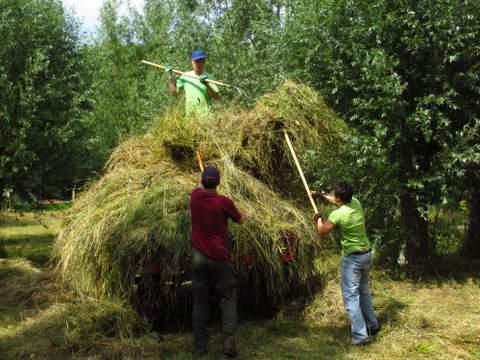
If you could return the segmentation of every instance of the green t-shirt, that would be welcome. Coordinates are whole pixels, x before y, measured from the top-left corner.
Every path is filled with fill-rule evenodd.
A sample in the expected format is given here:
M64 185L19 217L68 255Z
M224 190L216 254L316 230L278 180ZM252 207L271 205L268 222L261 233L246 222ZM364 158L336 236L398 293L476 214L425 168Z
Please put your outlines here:
M177 90L181 91L185 90L186 111L187 115L205 116L209 113L211 105L211 97L208 93L206 85L202 84L197 78L193 78L182 74L176 81ZM215 84L209 83L210 87L216 92L220 92L218 88ZM193 70L185 74L193 76L197 76ZM210 74L204 73L208 79L214 80L213 79Z
M371 246L366 233L365 223L363 211L361 204L356 198L352 198L350 203L341 205L339 208L331 212L328 218L328 220L334 224L337 228L341 230L342 235L341 239L342 251L342 255L346 256L356 251L369 250Z

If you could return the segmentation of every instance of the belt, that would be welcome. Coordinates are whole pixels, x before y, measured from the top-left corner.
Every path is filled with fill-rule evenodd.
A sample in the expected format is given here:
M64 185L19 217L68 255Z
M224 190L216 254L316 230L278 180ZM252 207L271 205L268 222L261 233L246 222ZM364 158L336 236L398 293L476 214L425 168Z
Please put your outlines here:
M370 249L366 250L361 250L350 253L348 256L353 255L360 255L369 253L372 250Z

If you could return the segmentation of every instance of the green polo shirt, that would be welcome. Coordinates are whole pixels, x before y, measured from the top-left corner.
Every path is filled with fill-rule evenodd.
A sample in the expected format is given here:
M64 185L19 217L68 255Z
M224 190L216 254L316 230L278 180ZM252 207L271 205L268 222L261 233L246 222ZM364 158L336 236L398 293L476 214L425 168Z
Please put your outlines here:
M346 256L356 251L360 251L369 250L371 247L370 243L366 234L364 215L362 207L360 203L356 198L352 198L350 203L341 205L339 208L331 212L328 218L328 220L334 224L341 232L342 255Z
M202 84L197 78L193 78L189 76L183 75L176 80L176 86L178 91L185 91L186 111L186 115L206 116L210 111L212 99L208 92L206 85ZM214 84L210 83L209 85L217 94L219 91L218 87ZM193 76L197 76L193 70L185 74ZM210 74L204 73L208 79L214 80L213 79Z

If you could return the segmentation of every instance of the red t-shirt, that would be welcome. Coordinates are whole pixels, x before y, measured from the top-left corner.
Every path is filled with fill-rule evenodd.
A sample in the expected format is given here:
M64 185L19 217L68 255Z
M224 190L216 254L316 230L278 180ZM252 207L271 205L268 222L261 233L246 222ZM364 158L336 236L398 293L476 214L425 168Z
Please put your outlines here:
M192 245L203 254L208 257L215 260L225 260L230 258L230 249L227 240L227 226L229 217L237 223L242 217L232 200L225 196L209 192L201 188L197 188L192 192L191 197L192 237Z

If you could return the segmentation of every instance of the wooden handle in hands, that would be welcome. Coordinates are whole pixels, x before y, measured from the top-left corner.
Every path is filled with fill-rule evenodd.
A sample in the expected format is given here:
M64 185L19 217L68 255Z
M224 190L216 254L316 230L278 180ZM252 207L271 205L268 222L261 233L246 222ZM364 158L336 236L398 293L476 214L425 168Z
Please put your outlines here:
M196 158L200 168L200 169L203 174L204 168L203 163L201 158L199 150L197 148L196 153Z
M177 74L186 76L191 78L198 79L199 79L199 76L189 74L178 70L172 69L172 73L173 72ZM212 83L221 86L227 87L231 87L231 85L226 84L222 82L216 80L206 79L205 81L209 83ZM157 64L144 60L142 60L142 63L156 67L163 69L166 69L166 66Z
M314 200L312 196L308 185L303 172L293 147L288 134L284 127L283 129L284 135L289 148L301 178L305 188L310 201L315 213L318 213L318 210Z

